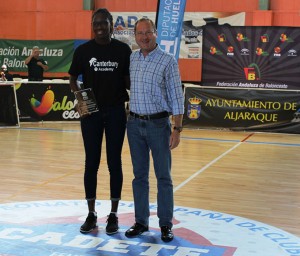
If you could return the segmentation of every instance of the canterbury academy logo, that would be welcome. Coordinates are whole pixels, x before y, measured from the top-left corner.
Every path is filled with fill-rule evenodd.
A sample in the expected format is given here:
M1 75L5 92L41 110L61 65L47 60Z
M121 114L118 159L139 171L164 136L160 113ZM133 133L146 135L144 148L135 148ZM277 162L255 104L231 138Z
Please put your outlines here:
M113 72L116 68L117 70L119 62L107 61L97 61L97 59L93 57L94 58L91 58L89 62L90 66L91 67L92 67L94 71L104 71Z

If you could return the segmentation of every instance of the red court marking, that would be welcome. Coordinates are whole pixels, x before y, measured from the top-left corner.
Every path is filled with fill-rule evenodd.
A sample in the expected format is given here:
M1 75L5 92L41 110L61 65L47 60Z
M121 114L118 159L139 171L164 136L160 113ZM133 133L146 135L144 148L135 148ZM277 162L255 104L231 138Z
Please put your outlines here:
M242 140L240 141L243 142L244 142L250 138L254 133L252 133L250 134Z

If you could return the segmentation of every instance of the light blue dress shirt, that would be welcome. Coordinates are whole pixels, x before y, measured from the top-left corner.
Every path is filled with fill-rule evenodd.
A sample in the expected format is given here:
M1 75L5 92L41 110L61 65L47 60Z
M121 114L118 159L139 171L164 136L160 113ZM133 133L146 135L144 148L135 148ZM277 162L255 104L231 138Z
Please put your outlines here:
M148 115L166 111L173 115L184 114L184 100L181 80L177 61L174 56L164 51L158 46L144 58L143 54L139 50L132 53L130 59L130 79L131 83L130 88L130 111L139 114Z

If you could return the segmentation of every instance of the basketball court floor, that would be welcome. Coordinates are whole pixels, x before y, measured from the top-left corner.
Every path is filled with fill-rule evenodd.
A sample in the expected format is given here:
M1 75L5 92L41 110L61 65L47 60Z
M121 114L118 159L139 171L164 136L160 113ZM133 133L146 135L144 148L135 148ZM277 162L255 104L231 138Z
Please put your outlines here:
M175 201L174 216L174 229L175 239L169 243L163 243L160 239L160 235L156 213L156 183L152 166L150 173L150 200L151 217L149 231L137 238L127 239L123 233L134 223L134 209L131 183L133 178L130 154L126 137L123 150L123 164L124 180L121 205L118 213L120 229L118 234L110 236L105 234L106 219L110 209L109 194L109 183L104 144L101 165L99 170L97 199L98 227L94 232L84 235L79 232L79 228L87 216L87 208L84 198L83 181L84 153L79 123L56 123L22 123L20 128L0 128L1 163L0 168L0 256L67 256L108 255L170 255L181 256L185 255L236 256L293 256L300 255L300 136L288 134L237 132L222 130L191 130L185 129L182 133L180 146L172 151L173 165L172 169Z

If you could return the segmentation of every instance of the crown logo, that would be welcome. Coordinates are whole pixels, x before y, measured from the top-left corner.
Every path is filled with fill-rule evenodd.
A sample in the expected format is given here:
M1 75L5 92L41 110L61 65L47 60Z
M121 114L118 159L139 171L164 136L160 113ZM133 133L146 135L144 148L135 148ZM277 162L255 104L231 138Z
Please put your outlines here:
M202 101L202 100L198 98L196 96L192 98L189 98L188 100L191 104L196 105L200 104Z

